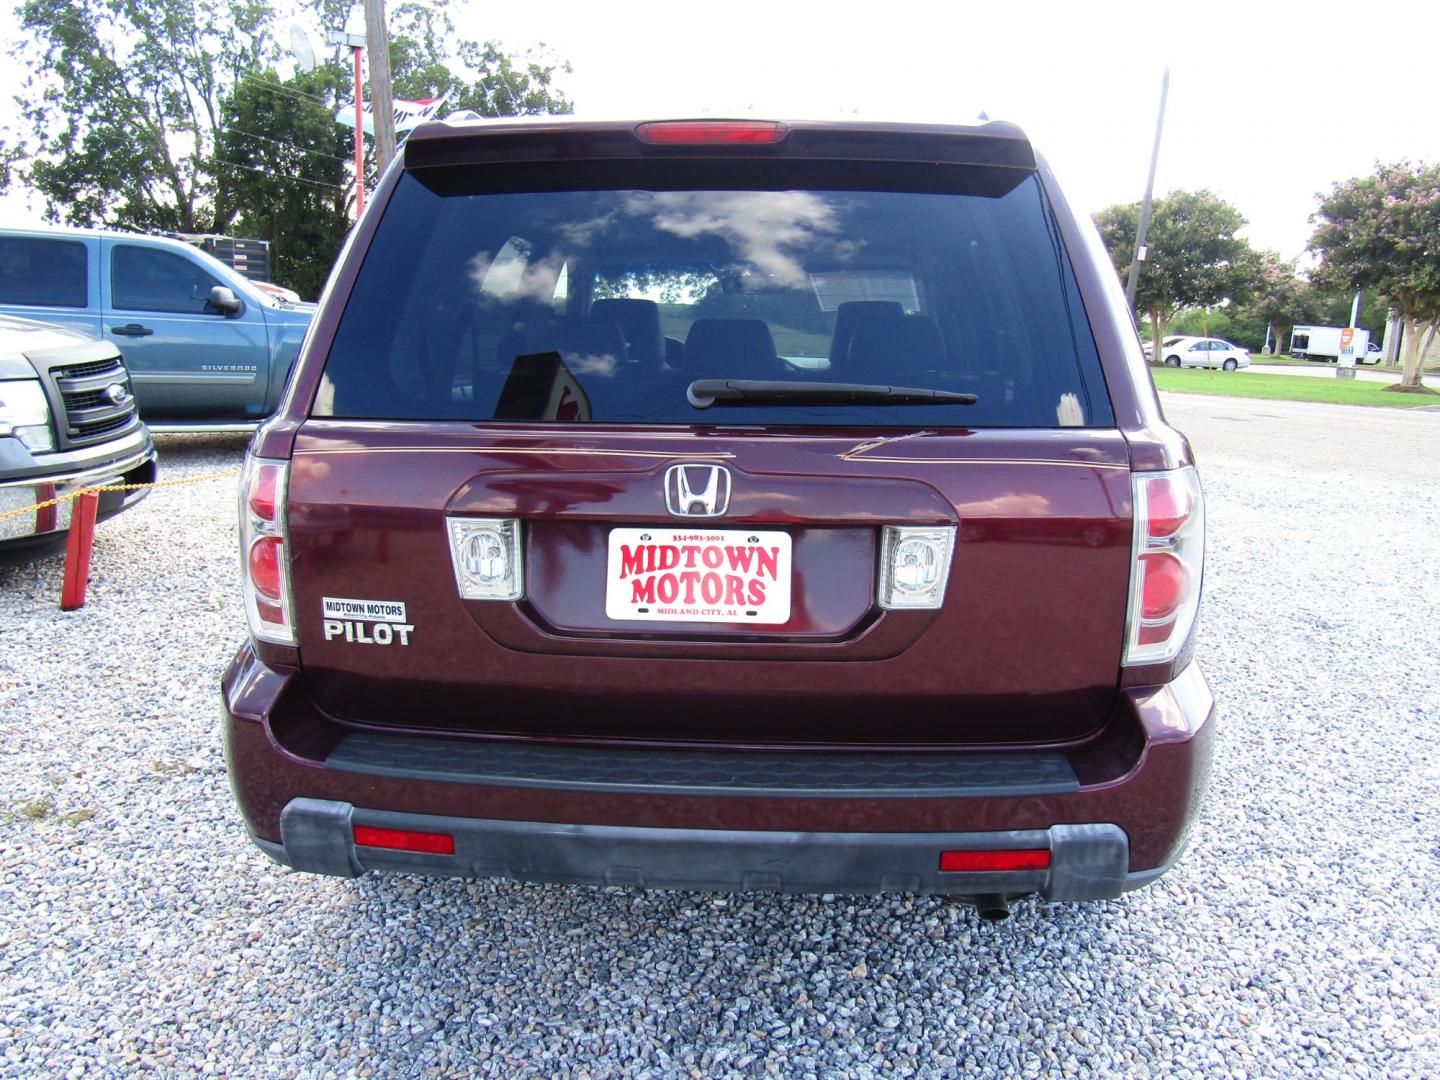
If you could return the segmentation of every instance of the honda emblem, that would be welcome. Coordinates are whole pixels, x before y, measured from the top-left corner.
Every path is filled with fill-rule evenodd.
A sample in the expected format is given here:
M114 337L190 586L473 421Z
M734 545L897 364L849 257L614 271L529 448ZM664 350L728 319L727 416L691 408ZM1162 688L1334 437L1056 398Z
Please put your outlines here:
M676 465L669 468L665 475L665 498L668 511L673 515L687 517L716 517L725 514L728 508L731 490L731 475L723 465L700 465Z

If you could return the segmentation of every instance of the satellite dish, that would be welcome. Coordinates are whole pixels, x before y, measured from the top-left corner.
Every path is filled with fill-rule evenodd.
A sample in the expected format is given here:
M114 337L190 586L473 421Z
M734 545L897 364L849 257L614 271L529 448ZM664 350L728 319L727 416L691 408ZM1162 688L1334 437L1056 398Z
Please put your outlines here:
M304 30L298 25L292 25L290 36L290 50L300 71L308 73L316 69L316 58L308 36Z

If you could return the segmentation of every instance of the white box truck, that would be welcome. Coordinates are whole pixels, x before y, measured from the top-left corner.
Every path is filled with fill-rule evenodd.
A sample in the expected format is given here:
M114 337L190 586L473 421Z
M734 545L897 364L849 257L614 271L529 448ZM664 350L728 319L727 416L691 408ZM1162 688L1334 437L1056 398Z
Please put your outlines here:
M1336 362L1340 355L1342 327L1298 325L1293 327L1289 351L1289 355L1294 358ZM1380 364L1383 354L1379 346L1369 340L1369 330L1355 328L1356 362L1364 364Z

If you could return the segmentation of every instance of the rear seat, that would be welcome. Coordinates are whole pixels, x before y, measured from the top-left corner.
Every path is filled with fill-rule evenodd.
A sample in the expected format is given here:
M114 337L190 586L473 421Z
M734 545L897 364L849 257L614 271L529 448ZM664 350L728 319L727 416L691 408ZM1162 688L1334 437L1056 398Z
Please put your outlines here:
M862 323L879 322L883 324L893 318L903 317L904 313L901 303L894 301L848 301L838 304L829 357L831 370L836 370L844 365L848 357L856 331Z
M658 368L665 356L665 343L661 330L658 304L654 301L637 298L596 299L591 306L591 318L614 323L618 326L626 342L629 361L646 368Z
M848 381L889 384L923 373L943 373L949 370L943 336L935 319L924 315L905 315L899 304L868 307L850 321L848 349L832 360L831 372L836 378Z
M776 379L784 376L784 366L779 359L768 324L760 319L730 319L702 318L694 321L688 331L683 358L683 370L687 379L723 378L759 380Z
M622 331L613 319L589 316L551 316L525 324L520 334L510 340L502 339L500 348L516 350L509 356L501 356L502 363L513 360L514 356L551 352L559 352L566 365L577 378L589 374L604 376L616 374L628 361L628 349Z

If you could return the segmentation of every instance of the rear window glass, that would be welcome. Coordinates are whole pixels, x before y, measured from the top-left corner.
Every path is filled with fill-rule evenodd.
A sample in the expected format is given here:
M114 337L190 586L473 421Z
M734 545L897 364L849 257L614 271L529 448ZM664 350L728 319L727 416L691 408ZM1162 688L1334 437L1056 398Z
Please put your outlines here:
M313 409L315 415L362 419L442 419L677 424L1063 427L1112 425L1094 344L1051 213L1036 177L1021 173L998 193L883 190L544 190L470 193L405 174L389 202L342 316ZM754 400L699 409L686 394L696 379L907 387L975 395L975 404Z

